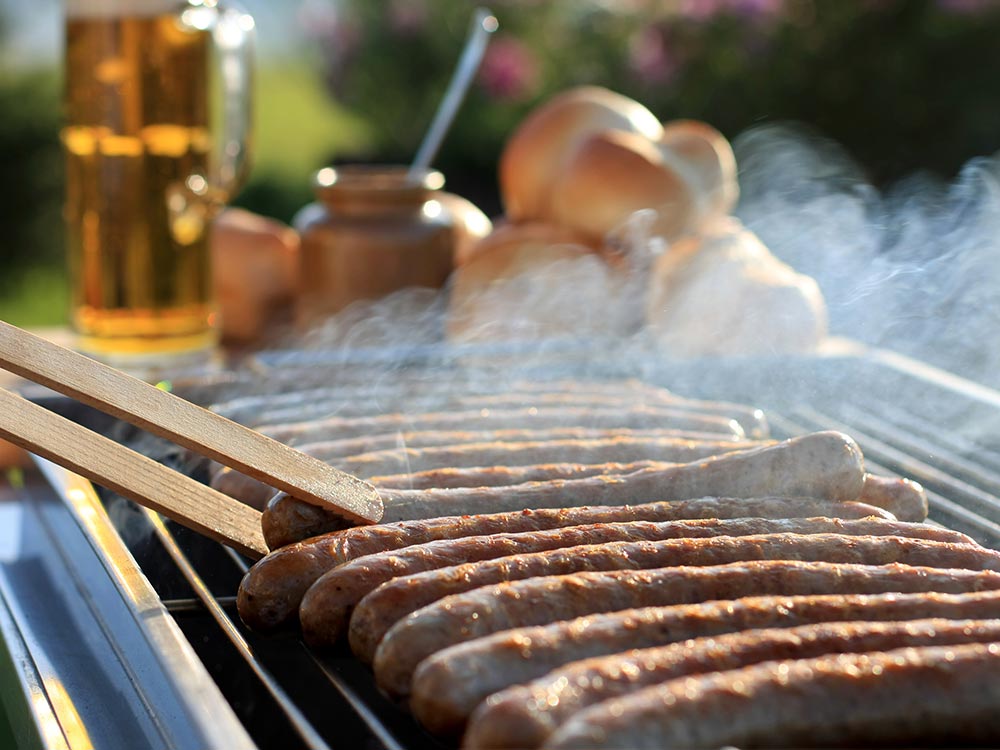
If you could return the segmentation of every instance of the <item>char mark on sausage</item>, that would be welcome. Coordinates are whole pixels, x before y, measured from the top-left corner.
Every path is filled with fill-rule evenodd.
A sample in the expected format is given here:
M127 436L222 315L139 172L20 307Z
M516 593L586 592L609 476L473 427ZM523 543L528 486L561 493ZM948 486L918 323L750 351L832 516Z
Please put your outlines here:
M960 620L930 619L896 622L838 622L818 623L785 629L769 628L694 639L659 647L639 649L574 662L527 684L509 687L480 702L469 718L462 744L466 750L532 750L542 745L553 731L578 712L600 702L626 695L642 688L686 676L735 669L772 660L799 659L830 654L888 650L903 647L1000 641L1000 620ZM438 734L450 734L460 730L472 702L452 680L444 684L422 684L415 680L411 708L427 729ZM430 672L425 675L439 677L440 673Z
M506 542L525 551L511 555L493 554L486 538L469 538L449 543L435 543L445 559L479 559L474 562L401 575L378 585L381 576L371 570L379 563L377 556L359 561L364 569L356 572L349 565L314 585L300 612L305 634L316 645L331 645L342 629L343 620L339 615L350 610L350 636L352 649L361 660L371 663L375 649L389 628L408 614L448 596L508 581L587 570L656 567L671 565L672 549L664 555L624 545L600 550L591 545L619 541L651 541L675 538L788 534L840 534L856 536L900 536L975 547L973 540L963 534L924 525L870 519L855 521L819 518L778 520L747 519L652 523L637 522L599 526L582 526L554 531L516 534ZM632 596L649 596L644 584L613 592L628 595L617 608L628 608L657 602L634 600ZM731 545L732 556L718 560L723 563L759 554L753 545ZM529 610L538 597L550 601L550 596L525 595L522 604ZM616 601L615 596L594 594L600 607ZM575 606L594 607L591 597L584 596ZM595 611L562 611L560 619ZM558 552L556 548L569 546L582 540L586 546ZM688 556L689 564L702 564L698 552ZM719 547L707 552L708 565L713 563ZM485 617L478 604L471 604L476 618ZM789 556L818 554L813 551L793 550ZM774 587L757 593L782 593ZM352 584L352 579L363 579L365 585ZM419 568L429 559L421 554ZM354 591L367 591L359 600ZM535 614L527 610L523 616L530 618ZM515 623L521 615L510 613ZM449 612L454 615L458 608L454 604ZM483 596L490 596L487 589L481 589ZM936 576L936 585L946 585ZM553 592L552 601L561 598Z
M995 619L1000 617L1000 592L990 591L963 594L917 593L907 594L772 596L749 597L696 604L641 608L593 615L542 625L516 628L456 644L431 655L419 665L418 672L441 669L486 695L542 677L555 669L583 659L728 633L772 627L785 628L821 622L846 621L898 621L931 618L960 619ZM409 692L409 684L400 684L402 694ZM380 658L376 656L376 675L378 679ZM379 651L391 642L386 638Z
M539 575L587 570L591 560L599 560L597 570L695 565L708 566L750 560L793 560L884 565L894 562L910 565L978 570L1000 570L1000 552L975 546L896 537L855 537L833 534L774 534L744 537L721 537L596 545L588 549L568 548L506 559L523 564L526 558L548 562L530 567ZM475 612L454 605L475 591L449 596L419 610L393 625L379 645L374 660L377 681L389 693L403 696L408 693L413 670L422 659L452 644L517 626L521 616L549 622L573 617L575 606L604 606L597 597L564 596L538 600L525 614L523 604L516 601L518 581L494 586L492 604ZM305 630L309 591L300 612ZM479 563L484 567L505 565L503 559ZM572 555L581 562L565 559Z
M630 747L638 750L668 748L714 748L737 745L759 747L942 746L994 744L1000 733L1000 642L895 649L891 651L832 655L799 660L772 661L725 672L681 678L591 707L569 720L545 744L553 750Z
M887 511L858 503L836 503L808 498L710 498L620 506L590 506L433 518L332 530L342 525L340 518L284 494L274 500L263 516L265 539L273 551L254 565L241 582L238 598L239 612L245 623L258 631L269 631L297 619L299 604L307 589L324 573L357 557L442 539L542 530L597 523L699 519L816 517L853 518L873 517L893 520Z

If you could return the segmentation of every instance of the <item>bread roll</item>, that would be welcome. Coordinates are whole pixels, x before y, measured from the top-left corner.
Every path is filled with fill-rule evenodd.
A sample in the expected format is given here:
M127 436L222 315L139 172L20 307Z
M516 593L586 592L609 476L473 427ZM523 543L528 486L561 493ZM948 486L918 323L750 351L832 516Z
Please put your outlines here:
M228 343L245 344L258 340L270 326L289 316L297 284L299 252L299 238L297 233L282 223L241 209L227 209L212 225L211 244L214 284L220 311L222 340Z
M663 132L660 122L648 109L633 100L600 87L586 86L567 90L555 96L529 114L507 141L499 162L499 179L506 216L514 223L551 218L549 207L553 181L563 170L565 164L582 142L595 133L609 129L638 134L650 141L657 141Z
M564 227L533 222L525 224L504 224L474 247L466 264L456 269L449 283L450 290L447 335L455 343L540 340L621 334L622 325L618 302L622 281L620 275L590 243L588 239Z
M698 179L694 172L669 151L639 135L619 131L605 130L590 136L583 142L553 182L550 214L553 221L599 241L626 222L634 212L649 208L657 210L657 217L651 229L654 234L670 239L680 236L690 229L698 205L693 183Z
M676 120L665 124L660 143L690 167L688 174L693 176L695 183L695 193L698 198L697 219L692 223L699 227L718 217L727 215L734 207L739 195L735 157L731 146L726 138L713 127L704 122L691 120Z
M647 302L647 320L650 334L658 347L669 357L738 356L809 352L814 350L827 334L827 313L825 303L815 279L798 273L777 259L752 232L744 228L736 219L726 218L713 223L701 238L691 238L674 244L654 265Z

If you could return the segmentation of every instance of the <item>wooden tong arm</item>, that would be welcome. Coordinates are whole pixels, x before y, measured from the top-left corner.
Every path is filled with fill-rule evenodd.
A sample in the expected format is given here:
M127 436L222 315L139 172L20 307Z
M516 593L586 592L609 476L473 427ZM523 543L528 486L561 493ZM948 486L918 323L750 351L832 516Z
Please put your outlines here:
M269 552L261 530L259 511L67 419L4 389L0 389L0 436L30 451L185 525L254 559L260 558Z
M355 523L372 523L380 520L383 510L381 499L372 485L245 427L126 374L0 321L0 366L12 372L176 443L303 500L332 511Z

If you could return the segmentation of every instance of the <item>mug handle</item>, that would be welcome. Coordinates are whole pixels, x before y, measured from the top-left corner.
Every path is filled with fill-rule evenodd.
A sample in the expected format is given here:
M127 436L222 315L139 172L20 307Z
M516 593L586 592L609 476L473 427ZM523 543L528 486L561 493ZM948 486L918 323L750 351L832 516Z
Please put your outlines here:
M210 0L188 0L179 16L181 24L197 31L210 31L218 59L218 74L222 97L219 128L220 136L216 141L209 175L205 176L207 185L188 184L193 193L201 193L217 211L239 190L250 170L250 147L252 136L255 24L253 17L235 5L214 3Z

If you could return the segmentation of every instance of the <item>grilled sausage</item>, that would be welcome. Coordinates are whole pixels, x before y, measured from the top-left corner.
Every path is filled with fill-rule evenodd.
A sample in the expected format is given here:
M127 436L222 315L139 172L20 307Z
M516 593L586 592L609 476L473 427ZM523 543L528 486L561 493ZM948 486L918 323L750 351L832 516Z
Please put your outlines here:
M505 384L484 380L461 383L449 382L443 379L421 380L408 373L405 379L394 378L385 372L376 380L352 380L348 382L338 376L335 385L305 386L298 380L291 369L283 369L283 373L288 377L274 379L273 387L239 396L230 397L225 401L213 404L211 410L232 420L245 423L264 410L274 408L293 408L302 404L339 400L356 400L383 399L395 402L437 394L477 394L504 393L522 388L512 388ZM555 384L549 385L541 380L525 386L524 392L531 393L550 391L566 392ZM639 394L639 388L620 386L610 392L621 394Z
M371 478L379 474L388 476L402 471L408 473L468 467L533 465L557 462L583 463L630 462L650 460L665 462L685 462L768 443L714 439L709 434L698 437L642 437L624 436L589 439L568 439L529 442L499 442L438 445L421 448L407 447L348 456L318 456L322 443L309 443L310 454L356 476ZM210 484L215 489L255 507L262 507L275 492L270 486L227 467L220 467L213 472ZM412 486L404 481L400 486Z
M1000 642L896 649L885 652L831 655L799 660L772 661L735 670L673 680L585 710L559 728L544 747L580 750L629 747L635 749L752 747L942 746L995 744L1000 734Z
M927 619L901 622L846 622L820 623L785 629L770 628L696 639L575 662L524 685L513 686L490 696L473 711L461 743L466 750L532 750L540 746L559 725L589 706L680 677L734 669L771 660L800 659L830 654L888 650L904 647L1000 641L1000 620L961 620ZM458 730L465 715L465 708L471 701L462 697L455 701L456 687L453 680L440 687L445 692L429 693L432 687L415 678L411 708L427 729L440 735Z
M214 405L212 410L236 421L245 421L267 408L293 407L298 404L337 400L388 400L403 403L437 394L461 395L523 393L527 396L550 393L572 393L579 396L605 396L613 398L629 398L639 402L670 402L675 400L698 407L702 404L726 404L722 402L703 402L678 396L667 389L636 380L521 379L509 381L498 380L495 369L483 370L467 366L449 373L455 377L442 377L443 373L437 370L428 378L412 371L384 372L373 380L368 372L358 378L351 370L331 369L317 376L315 365L310 364L307 371L310 377L304 379L301 369L286 365L280 370L270 371L264 389L259 379L253 379L254 391ZM334 385L306 386L302 383L325 381Z
M745 434L736 420L704 415L697 415L682 410L646 407L594 409L584 408L532 407L519 409L487 409L410 414L396 413L362 417L332 417L319 420L266 426L259 430L266 435L291 445L331 437L343 438L394 429L422 430L468 428L475 425L477 429L571 426L588 427L629 427L634 428L665 427L744 438Z
M243 474L230 467L220 466L213 472L209 483L212 488L258 510L264 510L277 493L276 489L259 480Z
M646 460L682 463L771 443L700 436L657 438L637 438L623 437L586 440L556 440L529 442L507 442L477 443L421 448L405 448L361 454L331 462L338 467L355 475L367 477L445 468L469 468L487 466L512 466L562 462L579 463L628 462Z
M661 429L651 429L562 427L560 428L487 430L439 430L402 432L397 430L379 434L371 434L360 437L320 441L299 445L297 449L321 460L331 460L365 453L402 448L419 448L477 443L510 442L522 442L535 443L557 440L602 440L612 438L692 439L716 440L716 436L706 434L698 438L688 438L689 433L677 430Z
M817 432L769 446L734 452L664 469L645 469L626 475L613 475L571 480L530 483L502 488L465 488L421 491L385 490L380 492L385 508L383 520L392 521L441 515L454 515L588 504L615 505L639 501L674 500L705 496L723 496L800 495L840 501L855 500L861 492L864 481L863 459L856 443L842 432Z
M715 440L717 436L706 434L696 437L689 433L677 430L661 429L636 430L627 428L597 428L563 427L542 429L472 430L391 431L350 438L337 438L301 444L296 449L320 460L329 461L365 453L403 448L417 448L475 443L510 442L540 442L563 439L580 440L619 438L670 438ZM209 469L209 477L213 479L228 467L214 462Z
M669 540L658 542L610 543L589 548L570 548L509 558L509 564L524 564L525 558L550 562L536 567L538 575L586 570L635 569L683 565L712 565L749 560L800 560L884 565L892 562L931 567L1000 570L1000 552L976 546L892 537L853 537L831 534L777 534L756 536ZM484 607L461 607L476 591L447 596L395 623L386 634L377 648L374 664L379 685L392 695L407 695L414 667L425 657L452 644L520 625L528 619L537 624L573 617L582 605L609 611L611 603L584 591L584 603L570 590L562 595L528 601L520 597L518 582L499 584L491 589L491 602ZM306 617L309 591L299 612L307 638L316 634L305 629L314 622ZM484 566L501 566L508 562L502 559L480 563ZM562 561L575 552L580 561Z
M644 508L650 506L675 508L677 513L689 513L693 515L643 516L634 520L677 520L685 518L774 517L796 517L827 516L843 518L859 518L871 516L895 520L894 516L883 509L853 501L838 502L815 498L798 497L720 498L709 496L684 500L665 501L616 506L573 506L569 508L545 508L493 513L463 514L452 516L431 516L425 519L412 519L408 521L385 521L383 525L410 524L436 520L438 518L480 518L496 515L512 516L517 514L547 512L560 513L576 508ZM262 530L269 548L273 550L314 537L344 529L344 522L341 517L283 493L277 493L269 502L262 515ZM744 509L739 505L743 500L754 501Z
M995 619L1000 617L1000 591L990 591L961 594L932 593L845 595L763 596L681 605L642 608L593 615L546 625L516 628L460 643L430 655L419 667L422 681L430 679L422 673L438 669L480 694L489 695L513 685L527 683L569 663L632 649L659 646L684 640L762 628L787 628L813 623L837 621L895 621L931 618L962 619ZM376 677L394 650L387 648L391 642L387 636L376 655Z
M293 542L347 528L351 525L340 515L280 492L271 498L261 516L262 532L269 549L275 550Z
M928 513L928 501L926 493L920 484L908 479L882 477L869 474L865 477L864 485L858 501L884 508L901 520L920 522L926 520Z
M313 506L284 495L274 501L264 515L265 539L274 551L254 565L241 582L238 602L240 614L246 624L257 630L266 631L279 627L296 615L304 592L322 575L336 566L361 556L441 539L450 539L499 533L516 533L596 523L749 517L778 518L793 517L892 518L886 511L857 503L835 503L807 498L709 498L628 506L591 506L437 518L355 527L303 541L286 537L289 528L282 527L280 537L276 531L276 517L291 526L287 519L300 510L311 515ZM333 517L333 523L342 524L339 518Z
M626 474L649 468L665 468L677 464L658 461L638 461L629 463L612 462L592 464L584 463L556 463L510 466L492 466L436 469L412 473L372 477L368 480L375 486L390 489L403 489L418 490L452 488L489 487L500 487L539 481L576 479L607 474Z
M738 452L658 472L648 471L610 478L577 480L556 485L529 484L522 486L517 495L495 489L471 495L467 492L450 495L450 502L432 503L413 493L392 499L383 498L385 523L420 518L523 510L530 507L562 507L597 504L618 505L713 496L754 497L773 495L803 495L838 501L854 501L864 485L863 459L857 446L848 436L833 432L820 432L789 440L767 448ZM270 548L275 549L286 544L343 527L343 521L335 515L280 494L269 502L262 521L265 538ZM524 488L533 497L523 497Z
M535 393L515 392L497 394L474 394L457 396L455 401L466 406L496 408L501 405L516 406L586 405L595 406L625 406L630 404L665 405L675 408L737 420L748 436L758 438L766 438L769 434L769 427L762 410L730 402L710 401L684 398L660 389L646 389L616 393L542 392Z
M529 408L592 409L629 409L637 407L664 409L697 417L706 416L734 420L745 433L754 437L767 437L768 426L760 411L732 404L693 401L679 398L648 398L643 394L533 393L511 392L503 394L479 394L431 393L401 397L394 395L382 396L374 394L366 398L341 394L301 400L294 403L270 404L246 416L247 422L255 427L332 417L374 416L394 412L417 413L462 410Z
M366 478L373 486L382 488L419 490L437 488L476 487L496 487L538 481L576 479L605 474L624 474L648 468L665 468L674 464L652 461L640 461L631 463L603 463L599 464L555 463L524 466L500 466L434 469L408 474L399 474ZM211 482L213 488L255 508L264 509L276 491L264 483L225 466L221 471L217 472Z
M469 563L397 577L378 586L379 574L370 574L374 585L364 597L356 600L349 590L362 588L349 582L350 568L331 574L310 593L300 612L307 637L315 638L318 646L334 636L340 623L335 614L355 606L350 623L351 648L360 659L370 663L376 647L390 627L410 613L443 598L482 587L481 596L489 597L491 584L581 570L613 570L621 568L645 568L641 550L637 558L631 558L632 549L621 547L613 555L593 554L593 548L577 547L578 559L565 555L519 556ZM781 533L802 534L894 535L964 545L976 545L965 535L924 525L873 520L845 521L819 518L782 520L744 519L722 521L614 524L601 527L576 527L555 532L516 535L526 548L537 539L539 550L555 548L562 540L589 539L588 544L632 538L649 540L676 537L744 536ZM669 602L631 599L668 593L646 591L649 584L643 576L615 575L600 579L613 590L606 597L598 593L575 602L568 592L559 594L575 580L562 578L543 598L556 600L567 599L565 606L607 606L616 600L618 609ZM514 588L529 608L539 598L518 586ZM479 538L459 540L464 549L485 547ZM596 611L560 610L560 619ZM376 559L366 558L367 565L361 573L367 573ZM660 562L654 553L653 567L671 564ZM477 602L469 606L480 616ZM450 613L454 616L459 606L453 603ZM781 593L779 588L757 593ZM517 614L508 613L516 623Z

